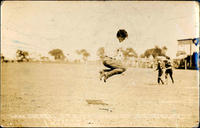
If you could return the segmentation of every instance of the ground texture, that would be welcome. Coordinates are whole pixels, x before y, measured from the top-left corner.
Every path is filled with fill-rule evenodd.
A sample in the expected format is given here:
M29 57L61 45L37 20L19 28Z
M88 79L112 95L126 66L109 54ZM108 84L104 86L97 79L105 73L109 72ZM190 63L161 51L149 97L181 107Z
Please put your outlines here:
M156 85L157 73L152 69L129 68L123 75L114 76L105 83L98 78L99 74L98 73L102 66L92 64L88 65L84 64L49 64L29 63L17 64L12 63L8 64L2 64L1 71L1 126L46 126L63 126L67 127L80 126L84 127L91 126L123 126L136 127L140 126L145 127L194 127L198 126L199 116L199 91L197 71L187 70L174 70L174 74L175 84L171 84L170 80L168 81L168 85Z

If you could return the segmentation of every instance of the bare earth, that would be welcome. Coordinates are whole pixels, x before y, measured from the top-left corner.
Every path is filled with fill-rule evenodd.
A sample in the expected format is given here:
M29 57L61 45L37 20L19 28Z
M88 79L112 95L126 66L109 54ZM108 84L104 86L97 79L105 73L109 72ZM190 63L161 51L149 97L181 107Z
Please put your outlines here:
M170 79L168 85L156 85L157 73L151 69L130 68L122 75L114 76L105 83L99 80L99 76L98 72L103 66L91 64L90 65L82 64L49 64L29 63L19 64L11 63L9 64L2 64L1 72L1 126L53 126L66 126L64 127L80 126L84 127L91 126L123 126L136 127L140 126L145 127L193 127L198 126L199 116L199 91L197 71L187 70L174 70L174 74L175 84L171 84Z

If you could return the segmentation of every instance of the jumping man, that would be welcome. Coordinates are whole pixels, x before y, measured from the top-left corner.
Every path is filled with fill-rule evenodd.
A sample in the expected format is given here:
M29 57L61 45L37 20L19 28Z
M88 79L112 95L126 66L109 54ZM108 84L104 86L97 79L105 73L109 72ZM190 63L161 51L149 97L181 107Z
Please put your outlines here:
M126 71L126 68L122 65L123 55L123 50L121 47L119 48L114 51L113 56L105 56L103 61L103 65L108 68L106 69L102 69L104 70L100 71L100 79L101 81L103 77L104 82L106 82L106 80L110 77L114 75L121 74ZM128 33L124 30L122 29L117 32L117 37L119 41L120 44L122 44L121 42L125 40L128 36Z

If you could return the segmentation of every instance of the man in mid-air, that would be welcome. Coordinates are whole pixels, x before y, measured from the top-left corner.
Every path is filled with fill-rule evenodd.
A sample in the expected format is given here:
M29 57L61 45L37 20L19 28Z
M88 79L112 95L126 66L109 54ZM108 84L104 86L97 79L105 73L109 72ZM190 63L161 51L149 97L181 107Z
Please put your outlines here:
M104 82L106 82L108 78L114 75L121 74L126 71L126 69L123 65L122 63L123 57L123 50L121 46L123 41L128 37L128 33L123 29L120 29L117 33L117 37L119 41L120 47L115 50L112 54L112 55L109 56L105 55L103 61L103 65L108 68L106 69L104 69L100 71L100 80L104 79Z

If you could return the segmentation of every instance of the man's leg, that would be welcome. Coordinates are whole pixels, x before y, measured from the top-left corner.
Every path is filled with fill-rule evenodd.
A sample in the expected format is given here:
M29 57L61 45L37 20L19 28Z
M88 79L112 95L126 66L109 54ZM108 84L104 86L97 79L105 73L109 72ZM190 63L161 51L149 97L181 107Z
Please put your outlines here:
M168 84L168 72L166 70L165 75L165 83Z
M160 83L160 72L158 72L158 78L157 81L159 85Z
M162 76L163 72L162 70L159 74L159 77L162 84L164 84L163 79L162 81Z
M163 85L164 83L163 81L160 76L160 80Z
M104 72L103 70L99 72L100 74L99 79L102 80L102 78L103 78L105 73Z
M103 69L103 72L109 72L113 70L113 68L108 68L110 69Z
M158 79L158 84L160 84L160 80L162 84L164 84L163 79L162 81L161 76L159 76Z
M169 74L172 81L172 83L174 83L173 74L172 69Z
M108 68L106 69L104 69L99 72L100 74L100 79L101 81L104 76L105 78L105 72L109 72L113 70L115 68L113 67L106 62L111 60L109 59L111 58L105 58L107 59L103 61L103 65Z
M157 80L158 84L160 84L160 80L159 76Z
M123 73L123 72L127 70L124 68L115 68L117 69L113 69L112 71L106 73L104 78L104 82L106 82L107 79L112 76L115 75Z
M98 73L100 73L100 80L103 80L101 79L105 76L105 72L109 72L113 70L114 69L109 68L111 69L104 69Z
M126 69L124 68L123 67L121 63L122 62L120 62L116 60L111 59L107 59L106 62L105 60L103 64L107 67L111 69L109 72L105 73L104 82L106 82L106 80L110 77L114 75L123 73Z

